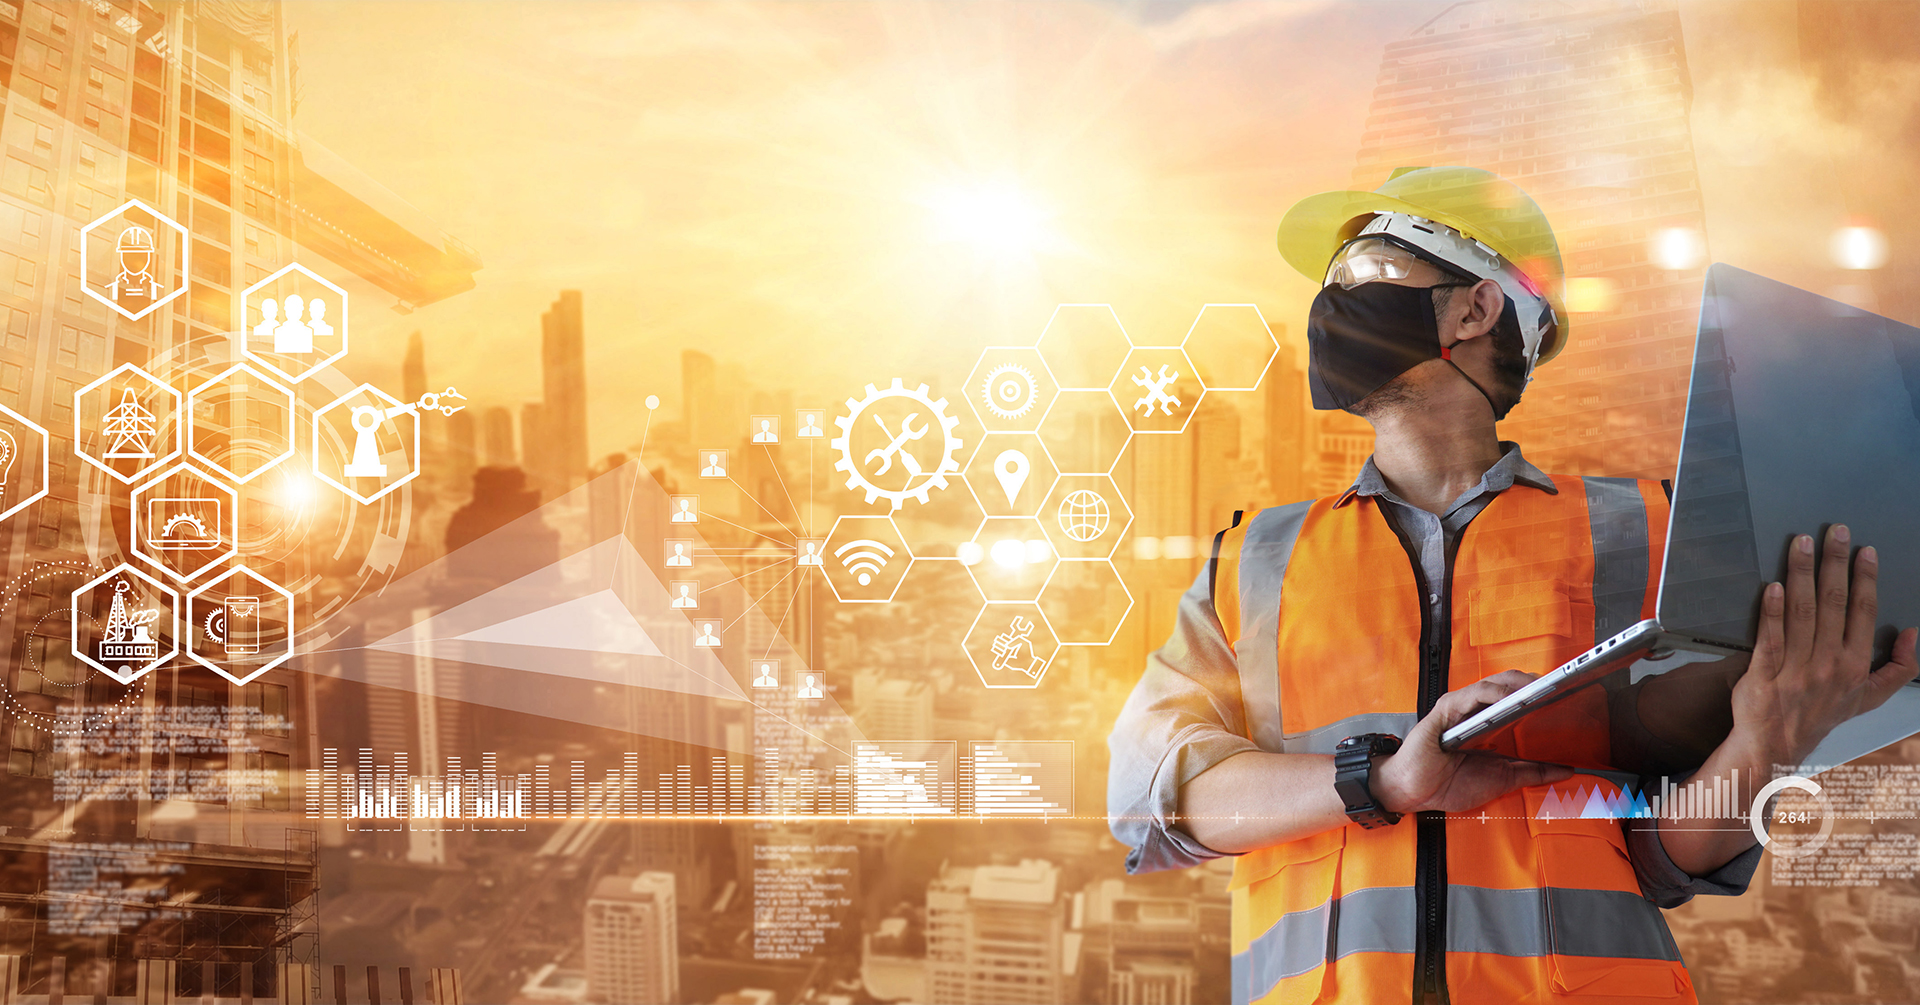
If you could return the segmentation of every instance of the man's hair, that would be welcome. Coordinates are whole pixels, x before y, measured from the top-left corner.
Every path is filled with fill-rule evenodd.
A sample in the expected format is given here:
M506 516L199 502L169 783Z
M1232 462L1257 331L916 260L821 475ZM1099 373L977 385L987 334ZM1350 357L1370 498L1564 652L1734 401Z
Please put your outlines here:
M1516 308L1508 299L1491 334L1494 353L1495 386L1488 389L1505 401L1505 407L1495 414L1495 420L1503 419L1520 400L1526 381L1524 337L1519 325ZM1367 417L1389 408L1417 402L1417 396L1404 372L1344 410L1358 416ZM1433 308L1437 317L1447 309L1455 292L1468 286L1442 285L1431 288ZM1452 270L1438 263L1432 263L1451 276Z

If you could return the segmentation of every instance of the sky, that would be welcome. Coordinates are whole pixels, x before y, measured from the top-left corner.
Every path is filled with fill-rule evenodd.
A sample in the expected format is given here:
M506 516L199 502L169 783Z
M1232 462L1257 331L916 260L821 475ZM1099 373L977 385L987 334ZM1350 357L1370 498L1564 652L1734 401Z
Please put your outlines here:
M584 290L594 455L637 441L648 392L676 416L680 350L700 346L763 387L792 387L802 404L832 405L864 383L898 376L963 378L980 346L1032 342L1058 302L1111 302L1137 342L1177 342L1205 302L1255 302L1275 322L1301 316L1313 291L1273 251L1274 226L1297 197L1347 185L1382 47L1444 4L1229 3L1197 5L831 3L289 2L287 25L299 34L301 101L294 125L388 186L480 253L476 289L379 328L423 330L431 382L454 382L478 405L538 399L539 315L563 287Z
M407 330L423 331L432 384L455 383L479 406L539 399L539 315L564 287L584 290L593 455L636 443L652 392L678 417L679 353L701 347L763 389L793 389L797 405L827 407L893 376L957 385L984 345L1031 344L1059 302L1111 303L1137 344L1177 342L1204 303L1255 302L1297 347L1313 286L1286 268L1272 245L1276 222L1298 198L1349 185L1383 50L1449 5L1435 2L995 3L484 2L292 0L285 18L299 36L301 99L295 126L360 167L480 253L477 288L403 318L356 321L379 339L354 351L398 363ZM1900 257L1920 129L1920 66L1898 46L1866 46L1885 7L1746 0L1689 0L1680 6L1692 89L1692 136L1713 257L1907 319L1920 302L1833 267L1828 236L1849 222L1881 226ZM1806 16L1835 16L1827 51L1807 51Z

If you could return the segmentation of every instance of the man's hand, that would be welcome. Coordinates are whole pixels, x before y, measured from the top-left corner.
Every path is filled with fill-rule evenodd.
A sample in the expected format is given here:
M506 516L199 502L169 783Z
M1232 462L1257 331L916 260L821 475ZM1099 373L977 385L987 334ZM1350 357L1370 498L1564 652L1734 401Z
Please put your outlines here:
M1813 537L1801 535L1789 546L1787 582L1769 584L1763 596L1759 635L1749 668L1733 689L1734 735L1730 738L1771 763L1798 764L1840 723L1883 704L1905 683L1920 673L1916 658L1916 628L1907 628L1896 637L1889 662L1876 669L1871 665L1877 621L1878 558L1874 548L1864 548L1855 556L1849 584L1849 531L1844 525L1833 525L1816 561Z
M1371 791L1385 808L1398 814L1425 811L1459 812L1474 809L1514 789L1564 780L1573 774L1571 767L1517 759L1482 751L1443 751L1440 746L1441 735L1456 723L1531 682L1536 676L1512 669L1442 696L1429 714L1415 725L1399 751L1379 762Z

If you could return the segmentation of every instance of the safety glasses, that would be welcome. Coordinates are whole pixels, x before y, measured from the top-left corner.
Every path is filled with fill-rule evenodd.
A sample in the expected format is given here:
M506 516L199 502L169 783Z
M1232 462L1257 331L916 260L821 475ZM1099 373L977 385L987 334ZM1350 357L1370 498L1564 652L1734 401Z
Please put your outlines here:
M1339 284L1344 290L1379 280L1402 280L1412 275L1416 263L1425 262L1439 270L1451 281L1435 285L1472 285L1453 270L1424 258L1399 243L1380 237L1364 237L1347 243L1332 259L1323 286Z

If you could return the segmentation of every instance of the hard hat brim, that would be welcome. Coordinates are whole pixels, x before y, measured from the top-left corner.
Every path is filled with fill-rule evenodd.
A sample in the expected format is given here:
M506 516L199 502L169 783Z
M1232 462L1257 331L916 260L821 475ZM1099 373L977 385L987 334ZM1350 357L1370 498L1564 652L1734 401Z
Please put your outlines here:
M1277 233L1278 250L1290 266L1317 285L1322 283L1333 255L1376 213L1395 212L1417 216L1440 223L1486 244L1535 280L1548 279L1539 273L1550 271L1554 280L1562 273L1557 248L1545 252L1551 256L1550 270L1535 270L1529 256L1451 211L1377 192L1365 191L1332 191L1299 200L1284 216ZM1554 357L1567 342L1568 317L1556 282L1536 282L1554 311L1558 325L1553 344L1542 347L1538 363Z

